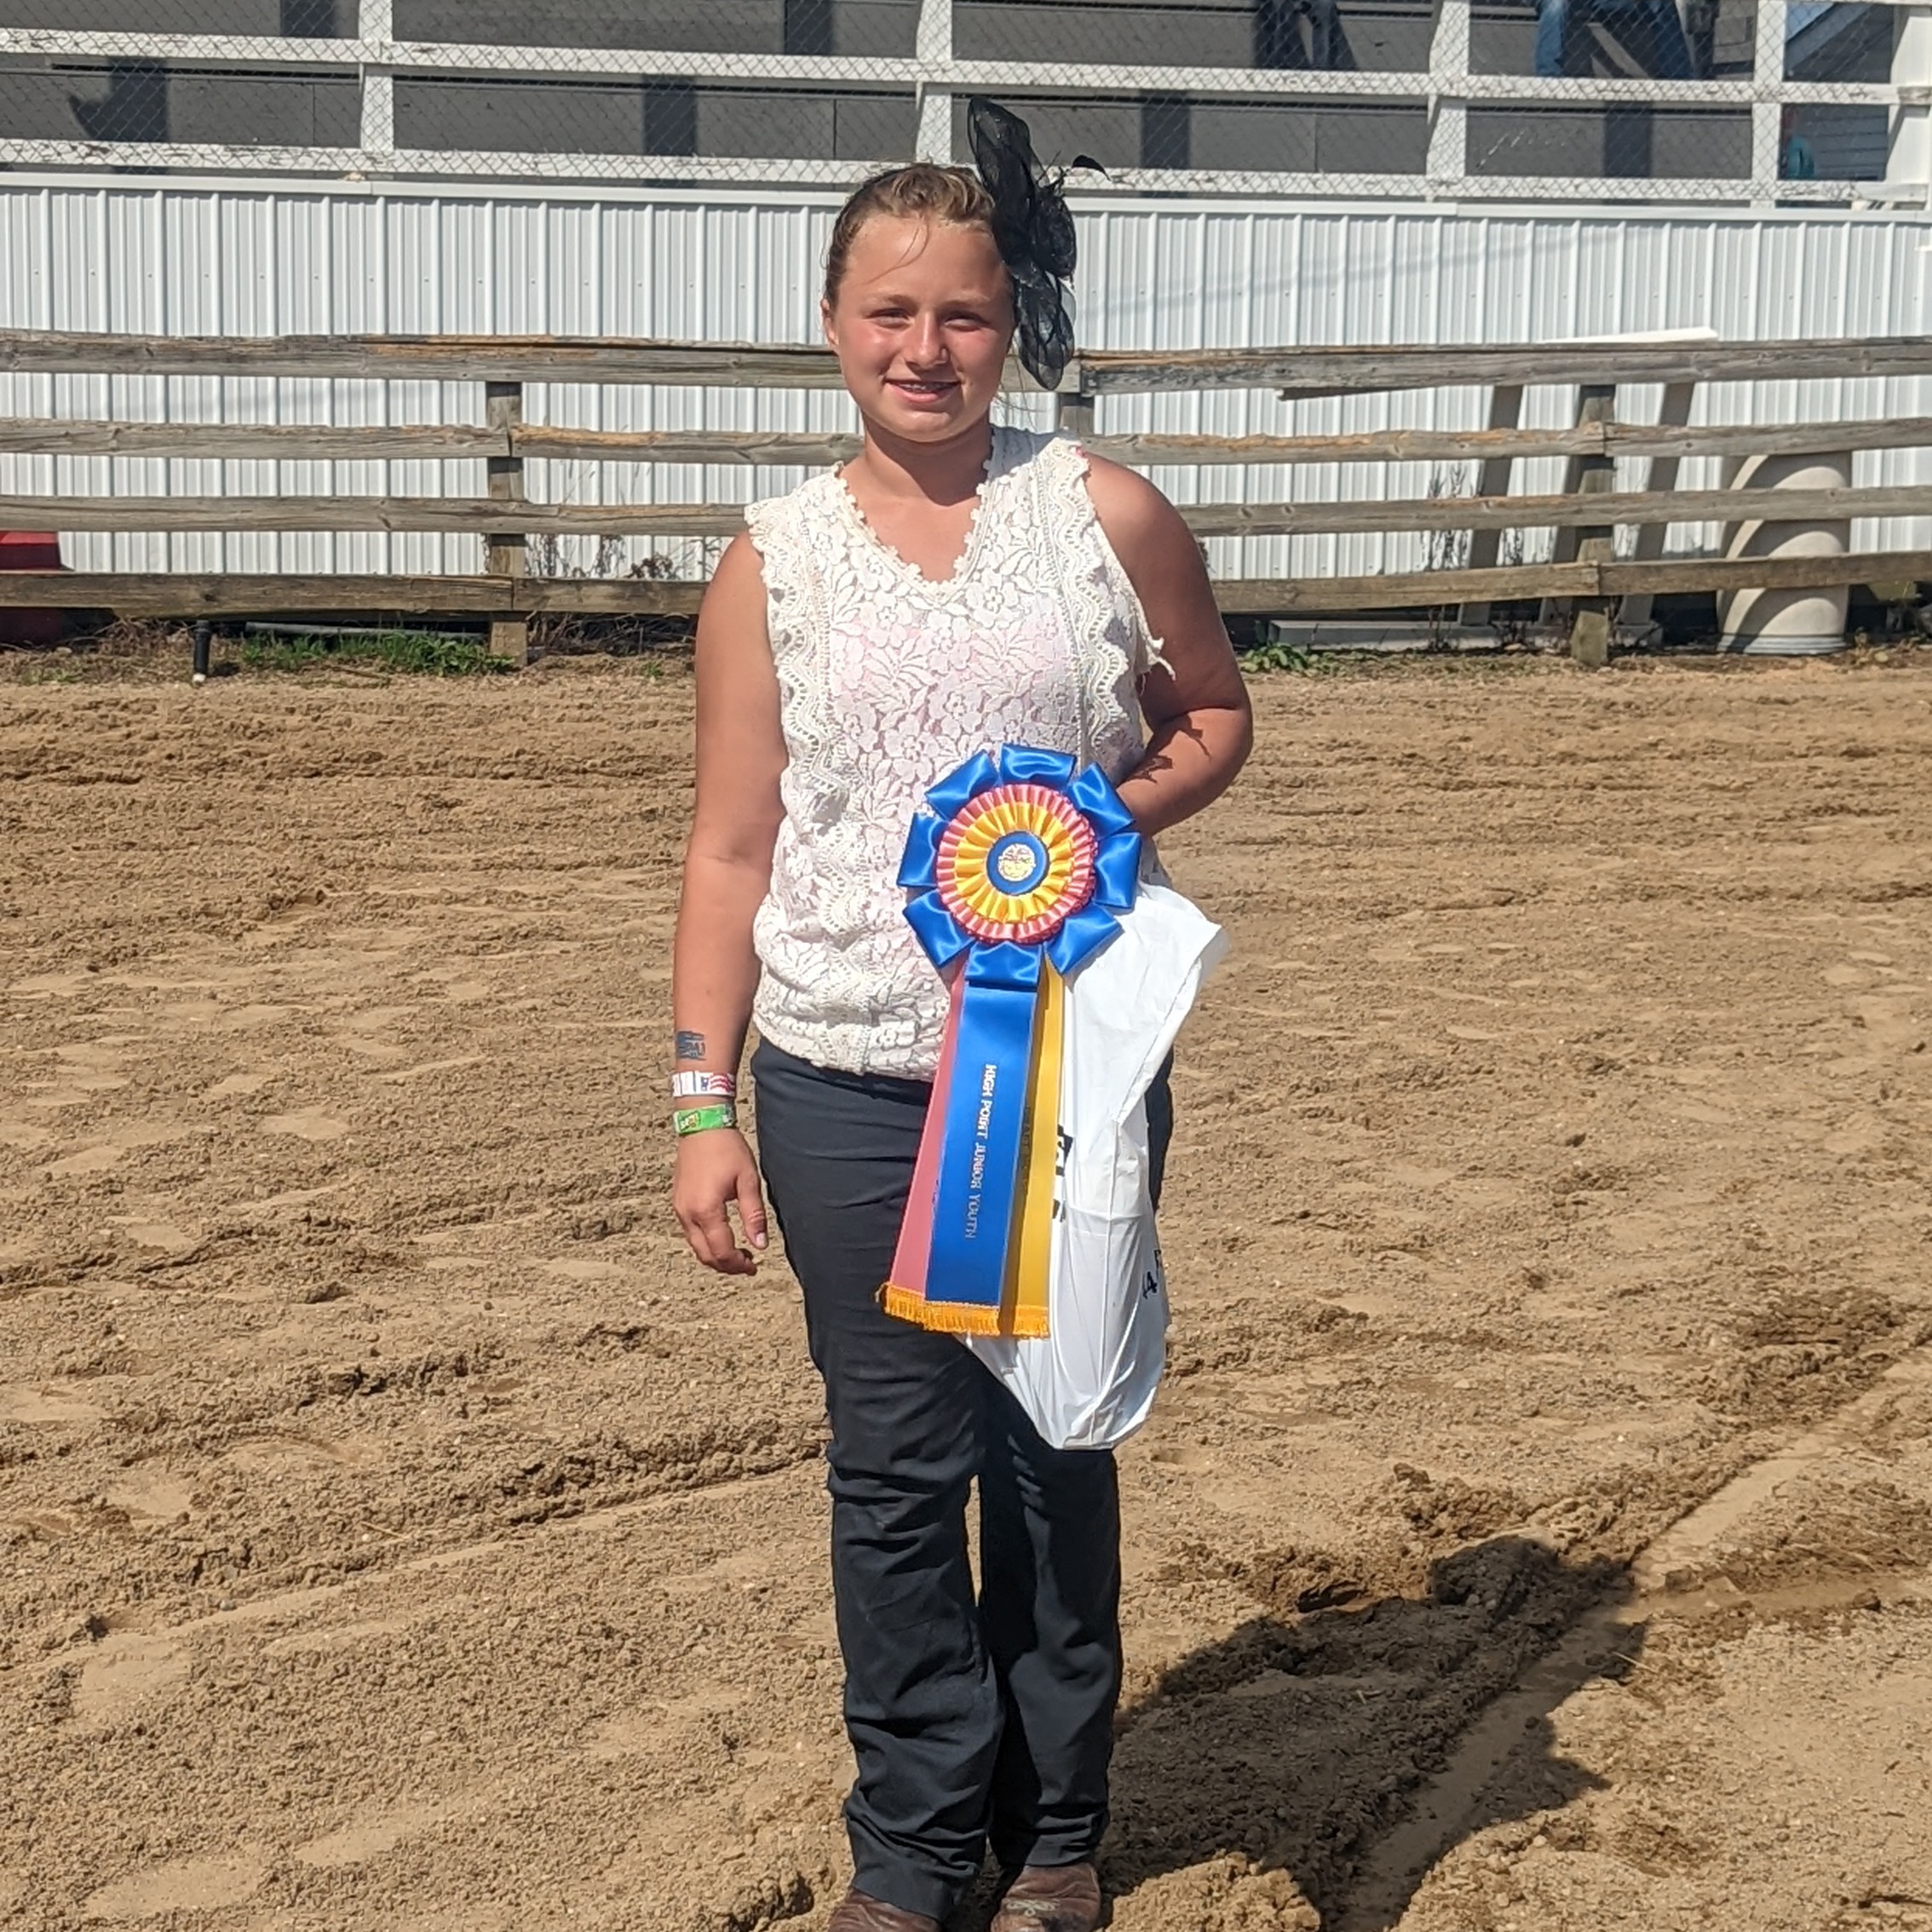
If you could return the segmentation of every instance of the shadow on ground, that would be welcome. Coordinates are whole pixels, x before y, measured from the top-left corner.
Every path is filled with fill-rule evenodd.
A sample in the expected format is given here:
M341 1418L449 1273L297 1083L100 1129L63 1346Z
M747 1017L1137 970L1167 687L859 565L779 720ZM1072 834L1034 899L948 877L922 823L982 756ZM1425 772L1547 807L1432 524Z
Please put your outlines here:
M1417 1594L1281 1606L1176 1664L1121 1716L1114 1778L1114 1825L1102 1853L1102 1875L1124 1918L1182 1932L1383 1932L1398 1923L1422 1878L1454 1843L1492 1823L1563 1805L1597 1780L1555 1751L1551 1713L1586 1680L1627 1673L1642 1642L1642 1627L1613 1619L1630 1589L1626 1567L1601 1560L1571 1564L1541 1543L1504 1535L1436 1561ZM981 1932L989 1908L979 1895L957 1920L958 1932Z

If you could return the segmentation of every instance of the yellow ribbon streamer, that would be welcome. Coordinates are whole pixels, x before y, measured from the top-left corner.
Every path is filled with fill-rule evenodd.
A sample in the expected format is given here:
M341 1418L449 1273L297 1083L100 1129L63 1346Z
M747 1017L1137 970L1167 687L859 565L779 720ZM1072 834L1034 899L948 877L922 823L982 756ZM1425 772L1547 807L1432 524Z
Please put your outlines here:
M1042 1338L1049 1334L1049 1290L1056 1173L1058 1165L1060 1093L1064 1027L1065 980L1043 959L1033 1049L1020 1159L1021 1192L1016 1238L1012 1241L1000 1312L998 1333L1027 1338Z

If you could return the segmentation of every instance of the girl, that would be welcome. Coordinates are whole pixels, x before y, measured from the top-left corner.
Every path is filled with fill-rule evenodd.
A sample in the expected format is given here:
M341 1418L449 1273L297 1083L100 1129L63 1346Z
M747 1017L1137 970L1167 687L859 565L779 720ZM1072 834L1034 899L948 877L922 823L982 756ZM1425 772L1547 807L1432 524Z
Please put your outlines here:
M947 1014L947 992L906 925L894 877L910 819L927 788L974 752L1021 743L1099 762L1147 835L1196 813L1228 786L1251 745L1250 708L1193 541L1174 508L1146 480L1058 439L994 425L991 416L1017 325L1023 358L1051 388L1068 342L1058 269L1071 267L1071 221L1010 116L976 102L975 144L989 177L1029 190L1015 208L971 170L916 164L867 181L838 216L827 259L821 323L864 421L864 451L845 468L752 508L709 586L698 626L697 803L677 926L674 998L680 1110L674 1207L699 1260L725 1274L751 1274L768 1233L758 1170L730 1101L749 1021L756 1017L759 1151L828 1400L833 1584L857 1780L845 1809L856 1873L830 1932L933 1932L974 1880L989 1843L1003 1873L995 1932L1090 1932L1103 1915L1094 1857L1107 1818L1107 1772L1120 1672L1118 1483L1111 1452L1052 1450L967 1348L881 1309ZM981 1589L969 1567L965 1510L980 1483ZM1164 1079L1148 1100L1157 1177L1170 1116ZM1019 136L988 163L987 129Z

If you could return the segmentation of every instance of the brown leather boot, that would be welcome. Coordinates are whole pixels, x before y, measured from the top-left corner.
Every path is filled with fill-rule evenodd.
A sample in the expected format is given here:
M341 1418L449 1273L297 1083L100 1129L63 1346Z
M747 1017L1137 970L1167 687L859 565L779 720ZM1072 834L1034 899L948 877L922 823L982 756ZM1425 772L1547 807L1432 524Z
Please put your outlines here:
M938 1920L900 1908L868 1895L853 1886L834 1910L826 1923L825 1932L940 1932Z
M1106 1910L1096 1871L1091 1862L1062 1866L1026 1866L1013 1877L1003 1895L988 1932L1094 1932L1103 1922Z

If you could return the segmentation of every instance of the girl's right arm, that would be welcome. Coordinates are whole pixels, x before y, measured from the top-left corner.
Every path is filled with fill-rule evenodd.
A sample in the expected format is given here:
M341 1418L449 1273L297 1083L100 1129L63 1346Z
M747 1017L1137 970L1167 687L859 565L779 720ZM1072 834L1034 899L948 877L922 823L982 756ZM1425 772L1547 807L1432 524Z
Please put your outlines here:
M697 805L685 863L674 954L673 1008L676 1067L736 1074L760 972L752 939L753 919L769 885L774 842L782 815L779 779L786 762L779 693L766 627L766 599L759 559L747 535L739 535L727 549L704 596L697 629ZM766 1244L766 1216L756 1161L736 1127L714 1127L679 1139L673 1188L673 1208L698 1259L722 1273L753 1274L756 1251ZM735 1236L727 1210L734 1202L746 1247Z

